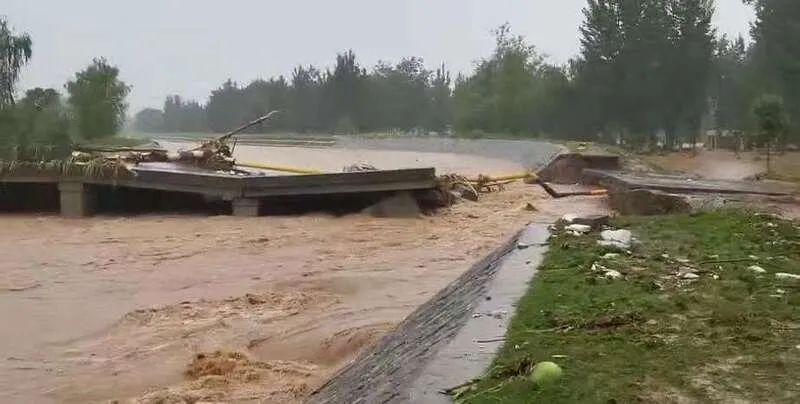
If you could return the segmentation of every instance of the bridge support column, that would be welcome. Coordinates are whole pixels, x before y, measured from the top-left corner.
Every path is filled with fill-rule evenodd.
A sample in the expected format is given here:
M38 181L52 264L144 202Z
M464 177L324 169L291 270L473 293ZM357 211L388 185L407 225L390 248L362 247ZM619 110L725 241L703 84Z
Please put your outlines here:
M251 198L236 198L232 200L232 210L233 216L242 217L255 217L259 216L261 204L261 202L259 199Z
M61 215L67 217L84 217L92 215L95 207L95 196L93 191L84 182L60 182L58 186L60 195L60 207Z

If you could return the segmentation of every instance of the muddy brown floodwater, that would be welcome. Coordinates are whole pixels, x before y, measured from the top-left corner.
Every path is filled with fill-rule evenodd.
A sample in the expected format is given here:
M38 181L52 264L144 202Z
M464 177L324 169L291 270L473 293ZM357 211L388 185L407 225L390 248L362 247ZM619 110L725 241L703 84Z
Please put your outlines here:
M297 402L470 266L529 221L549 221L563 213L598 208L604 201L590 198L553 203L533 185L513 184L503 192L485 195L479 203L462 203L431 216L409 219L380 219L361 214L338 217L316 214L301 216L242 218L223 216L156 215L68 220L57 216L3 215L0 236L0 319L0 402L181 402L199 399L239 402ZM503 161L463 156L456 162L442 155L443 162L492 173L521 168ZM412 157L386 154L377 163ZM539 208L535 213L523 208L528 202Z

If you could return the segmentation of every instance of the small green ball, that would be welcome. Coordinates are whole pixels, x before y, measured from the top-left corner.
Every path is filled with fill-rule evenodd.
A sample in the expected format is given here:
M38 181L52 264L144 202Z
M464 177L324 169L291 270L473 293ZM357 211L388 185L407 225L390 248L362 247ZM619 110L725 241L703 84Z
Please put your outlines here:
M545 362L540 362L535 365L530 375L530 380L539 386L543 386L550 385L562 376L563 371L556 363L547 361Z

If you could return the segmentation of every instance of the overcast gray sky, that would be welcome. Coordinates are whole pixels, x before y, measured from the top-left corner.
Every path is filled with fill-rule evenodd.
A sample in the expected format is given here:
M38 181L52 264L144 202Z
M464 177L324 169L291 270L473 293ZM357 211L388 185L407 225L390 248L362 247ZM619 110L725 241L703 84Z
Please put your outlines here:
M585 0L282 0L125 0L3 0L0 13L6 15L15 30L28 32L34 40L34 56L23 76L22 89L38 86L59 88L94 57L103 56L120 67L122 79L134 87L129 98L133 112L145 106L161 107L166 94L175 93L204 102L210 92L229 77L240 82L282 74L288 75L296 64L330 65L339 51L352 48L364 66L373 66L377 60L395 61L404 56L421 56L430 67L444 62L454 71L470 71L475 60L490 53L494 46L489 31L505 22L510 22L514 31L527 37L528 41L560 64L578 52L578 30ZM717 0L716 22L721 32L747 35L753 12L739 0Z

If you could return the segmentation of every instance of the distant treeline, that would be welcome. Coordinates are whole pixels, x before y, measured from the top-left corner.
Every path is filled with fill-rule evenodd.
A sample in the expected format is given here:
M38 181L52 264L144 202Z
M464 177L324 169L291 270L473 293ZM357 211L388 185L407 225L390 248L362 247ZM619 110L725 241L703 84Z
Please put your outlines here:
M752 130L750 110L757 96L766 92L783 96L793 122L800 123L800 90L800 75L792 73L800 61L800 49L791 44L800 42L800 30L792 21L800 20L800 2L788 0L763 0L755 2L758 17L750 46L742 37L731 39L718 35L711 22L714 11L713 0L588 0L580 30L581 52L564 66L548 63L545 57L505 25L495 31L496 47L491 56L479 61L473 73L453 79L444 65L430 70L419 57L406 58L394 65L382 62L368 70L359 64L352 50L337 56L334 69L324 71L312 66L296 68L289 79L281 77L241 85L229 80L211 94L205 105L170 95L161 110L147 109L136 114L135 127L146 132L225 131L271 110L285 111L281 118L253 131L329 132L340 133L385 131L448 132L479 136L486 133L624 142L632 145L693 143L704 129Z
M753 111L760 110L789 130L774 130L781 142L800 143L800 0L745 0L757 11L750 41L720 35L712 24L715 0L587 0L580 32L580 54L562 66L554 64L505 24L495 31L496 45L492 54L478 61L473 72L453 77L444 64L429 68L417 57L406 57L395 63L381 62L371 68L361 65L353 51L341 52L330 69L299 65L290 75L242 84L228 80L201 102L174 95L167 97L162 109L145 109L135 114L134 127L145 132L224 132L274 109L284 111L279 117L252 131L356 133L381 131L454 133L466 135L500 134L618 142L636 146L669 145L695 141L704 130L712 129L757 134ZM31 56L31 40L26 34L16 35L0 21L0 143L23 144L50 136L92 139L113 135L119 128L129 87L118 80L118 69L99 58L66 86L69 101L62 103L55 89L37 89L18 104L13 98L20 71Z
M183 132L204 131L221 132L234 128L271 110L281 110L281 114L264 126L252 129L256 131L333 132L348 133L391 129L408 130L421 128L443 132L452 121L453 104L450 75L444 66L431 70L426 69L421 59L414 57L404 59L395 65L380 63L369 72L359 65L353 52L349 51L337 56L336 65L332 70L322 71L312 66L298 66L288 80L283 76L266 80L256 80L244 86L229 80L213 91L205 105L173 95L166 97L163 110L145 109L135 115L135 128L147 132Z

